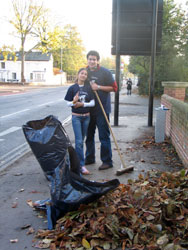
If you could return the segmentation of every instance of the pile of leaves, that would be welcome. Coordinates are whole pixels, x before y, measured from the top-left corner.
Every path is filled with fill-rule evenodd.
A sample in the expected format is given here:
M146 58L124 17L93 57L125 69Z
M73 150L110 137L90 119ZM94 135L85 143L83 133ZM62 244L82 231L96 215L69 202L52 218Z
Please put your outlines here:
M94 249L98 250L107 249L116 249L120 246L122 250L128 249L143 250L155 250L162 249L167 250L188 249L188 170L182 170L176 173L151 171L144 178L141 174L137 180L129 180L127 185L121 183L117 189L100 198L99 200L88 205L82 205L78 211L68 213L58 221L54 230L39 230L36 237L40 239L35 247L40 248L50 247L51 250L60 249L75 249L79 250L88 249Z

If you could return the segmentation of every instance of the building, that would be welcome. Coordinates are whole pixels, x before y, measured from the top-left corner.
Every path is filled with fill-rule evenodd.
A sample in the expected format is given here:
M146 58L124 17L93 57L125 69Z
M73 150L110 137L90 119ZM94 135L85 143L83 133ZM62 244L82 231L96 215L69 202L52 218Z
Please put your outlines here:
M55 85L64 84L66 81L66 75L65 73L55 76L53 70L53 58L51 53L33 52L28 52L30 53L26 53L25 57L24 70L24 75L26 83L41 84L53 84L51 85L57 84ZM8 55L8 57L6 61L5 61L3 56L4 55L0 54L0 82L21 82L21 54L20 52L16 52L16 61L12 55Z

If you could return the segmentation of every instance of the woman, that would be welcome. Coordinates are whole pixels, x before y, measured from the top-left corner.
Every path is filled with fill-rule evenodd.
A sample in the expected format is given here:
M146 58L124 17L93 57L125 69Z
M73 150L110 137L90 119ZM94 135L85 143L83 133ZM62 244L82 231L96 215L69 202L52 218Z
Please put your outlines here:
M95 105L94 96L93 92L88 81L87 80L88 73L86 68L81 68L78 72L77 81L76 79L75 84L71 85L68 89L68 90L64 99L67 101L67 105L72 108L72 124L74 132L75 138L75 149L79 158L80 162L81 172L83 174L89 174L89 172L86 168L85 166L84 151L84 139L86 135L90 119L90 107L92 107Z

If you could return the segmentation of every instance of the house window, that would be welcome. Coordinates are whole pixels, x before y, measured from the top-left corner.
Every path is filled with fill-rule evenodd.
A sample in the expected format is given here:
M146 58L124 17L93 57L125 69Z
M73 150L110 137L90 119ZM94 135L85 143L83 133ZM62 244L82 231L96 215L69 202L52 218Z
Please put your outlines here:
M5 69L5 62L1 62L1 68L4 69Z
M36 76L36 80L40 81L44 79L44 75L40 73L37 73Z
M16 73L12 73L12 79L15 80L16 80Z
M33 80L33 73L30 73L30 80Z

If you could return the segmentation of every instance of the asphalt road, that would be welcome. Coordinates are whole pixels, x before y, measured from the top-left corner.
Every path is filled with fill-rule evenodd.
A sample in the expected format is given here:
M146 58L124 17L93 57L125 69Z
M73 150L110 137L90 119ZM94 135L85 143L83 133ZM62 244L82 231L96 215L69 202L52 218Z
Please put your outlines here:
M12 162L23 154L30 150L28 145L25 139L22 129L22 125L31 120L35 120L42 119L49 115L53 115L57 116L62 123L67 122L70 118L70 110L65 104L64 97L68 86L61 86L63 87L32 89L27 92L9 93L5 95L0 96L0 169L4 168Z

